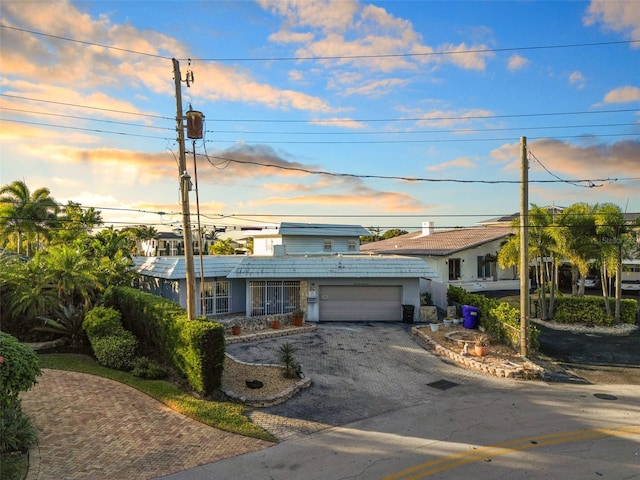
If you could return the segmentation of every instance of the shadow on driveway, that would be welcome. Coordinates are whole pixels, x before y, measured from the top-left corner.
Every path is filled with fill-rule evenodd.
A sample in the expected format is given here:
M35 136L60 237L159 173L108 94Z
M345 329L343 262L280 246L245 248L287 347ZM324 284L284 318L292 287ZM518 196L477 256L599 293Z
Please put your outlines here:
M627 335L614 335L592 332L578 332L553 329L543 325L537 324L540 331L540 352L563 369L577 378L567 380L575 382L581 379L589 383L606 383L633 384L640 385L640 328ZM562 380L561 374L554 380Z

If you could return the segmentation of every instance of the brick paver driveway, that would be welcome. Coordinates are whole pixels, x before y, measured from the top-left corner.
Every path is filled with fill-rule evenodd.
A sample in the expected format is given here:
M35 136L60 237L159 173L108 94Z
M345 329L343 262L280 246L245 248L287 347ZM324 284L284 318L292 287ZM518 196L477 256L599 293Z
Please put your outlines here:
M132 388L108 379L86 374L45 369L36 387L22 395L24 410L34 422L39 432L39 462L31 462L29 480L55 480L98 479L123 480L152 478L267 447L271 443L225 432L202 424L177 413L148 396Z

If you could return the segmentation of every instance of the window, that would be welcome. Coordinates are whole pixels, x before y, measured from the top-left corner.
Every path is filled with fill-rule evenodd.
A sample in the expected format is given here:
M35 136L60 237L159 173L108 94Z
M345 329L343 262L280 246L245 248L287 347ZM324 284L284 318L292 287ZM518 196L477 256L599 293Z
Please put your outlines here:
M300 281L250 281L249 286L249 302L251 306L251 311L250 316L285 314L293 311L299 309L300 301Z
M356 240L354 239L349 239L348 242L348 250L351 251L356 251L357 245Z
M205 282L204 286L205 294L205 315L210 315L230 313L231 309L231 281L215 281L213 282Z
M331 252L332 250L332 240L330 239L324 239L324 246L323 250L326 252Z
M461 260L458 258L451 258L448 260L449 272L449 280L456 280L461 277Z
M489 256L477 256L477 276L480 280L480 278L491 278L493 275L495 261L494 263Z

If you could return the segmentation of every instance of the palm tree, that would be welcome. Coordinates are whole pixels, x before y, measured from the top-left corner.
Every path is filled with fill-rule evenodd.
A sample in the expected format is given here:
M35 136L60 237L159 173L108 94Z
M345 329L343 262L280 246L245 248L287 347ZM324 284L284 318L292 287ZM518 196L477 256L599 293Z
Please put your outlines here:
M0 188L0 236L6 243L12 240L18 254L22 254L22 242L26 241L26 255L31 257L33 243L39 245L41 237L47 238L50 226L54 223L59 207L51 196L48 188L40 188L31 193L24 181L15 181Z
M62 214L58 216L57 223L58 228L54 239L56 243L66 243L86 240L93 229L103 224L101 212L92 207L83 210L79 203L70 201L62 208Z
M635 239L630 228L626 223L621 209L616 205L607 203L599 206L596 212L596 232L598 237L600 253L600 265L602 289L607 313L611 316L611 309L609 304L610 290L610 279L615 277L615 321L620 322L622 262L623 258L631 257Z
M570 261L572 265L572 294L584 295L584 279L588 274L591 261L598 257L598 246L596 236L595 212L598 206L591 206L585 203L575 203L561 212L557 227L553 231L559 254ZM578 273L581 278L580 286L576 290L576 285L578 281Z

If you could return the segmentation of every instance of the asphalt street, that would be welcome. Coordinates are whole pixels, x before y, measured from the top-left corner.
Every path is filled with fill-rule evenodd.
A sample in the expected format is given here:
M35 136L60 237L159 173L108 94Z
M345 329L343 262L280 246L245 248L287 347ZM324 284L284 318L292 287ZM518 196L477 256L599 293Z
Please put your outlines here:
M576 479L596 478L623 479L640 478L640 386L631 384L531 382L492 378L465 370L434 355L410 336L407 326L396 324L321 324L316 331L293 339L275 339L233 346L232 354L243 360L276 363L278 345L288 340L298 346L305 372L312 377L313 386L280 406L255 410L251 418L267 427L281 422L292 429L280 431L281 443L267 449L204 465L162 478L167 480L242 479L403 479L436 478L446 480L466 478L483 479Z

